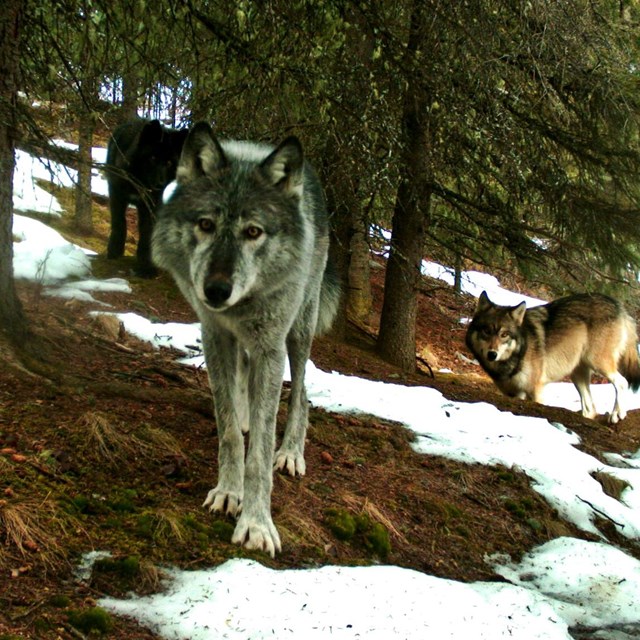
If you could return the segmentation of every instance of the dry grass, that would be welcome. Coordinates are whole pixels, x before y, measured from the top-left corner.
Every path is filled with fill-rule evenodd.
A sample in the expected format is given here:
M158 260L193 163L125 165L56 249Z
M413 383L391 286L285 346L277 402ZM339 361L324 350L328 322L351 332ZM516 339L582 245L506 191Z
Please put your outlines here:
M127 464L139 457L148 458L161 458L165 456L183 456L182 451L176 440L169 434L159 429L144 425L140 430L140 436L130 433L122 423L107 414L100 412L91 411L85 413L79 420L79 425L86 437L85 453L94 455L110 464Z
M13 466L6 457L0 456L0 476L5 477L11 472L13 471Z
M153 563L147 560L142 560L140 564L140 578L137 588L141 594L153 593L158 591L164 576L163 572Z
M141 431L141 437L137 440L144 453L145 451L149 457L155 457L159 454L162 456L183 457L183 452L178 442L172 435L165 431L148 425L144 425Z
M292 544L301 545L303 544L321 549L326 549L329 544L330 537L327 535L327 531L321 526L311 517L307 517L303 514L288 512L279 519L278 524L283 541L291 542Z
M630 486L627 482L605 472L598 471L591 475L600 483L605 494L617 500L620 500L624 490Z
M128 460L137 453L133 438L122 430L121 426L105 414L98 412L86 412L79 420L79 426L85 431L86 439L86 450L96 453L96 456L110 463L116 463Z
M390 534L403 542L407 542L405 537L394 525L390 518L387 516L367 498L363 498L357 497L351 494L344 494L342 498L346 505L354 511L366 514L372 520L378 522L384 526Z
M4 553L0 550L0 565L8 562L12 552L16 552L23 558L33 558L48 568L56 568L60 566L65 556L64 550L60 545L56 532L62 537L65 531L65 520L68 516L63 516L47 499L43 502L20 502L12 500L0 500L0 536L3 540L4 544L0 549L4 549Z
M167 509L160 509L152 513L155 523L155 528L153 533L154 539L163 541L168 540L172 540L180 544L183 544L187 536L186 528L183 522L183 517L181 513L175 510Z

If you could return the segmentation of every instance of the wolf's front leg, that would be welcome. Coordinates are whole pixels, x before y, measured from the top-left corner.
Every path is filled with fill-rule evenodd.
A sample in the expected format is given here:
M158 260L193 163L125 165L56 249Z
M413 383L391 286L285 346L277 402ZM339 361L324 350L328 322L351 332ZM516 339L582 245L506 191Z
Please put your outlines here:
M208 507L210 511L224 513L236 517L242 510L244 465L243 457L244 451L244 443L241 431L235 421L229 421L225 426L225 420L220 418L220 412L216 409L219 442L218 457L218 484L208 494L203 504L204 507Z
M245 465L244 487L245 491L243 508L232 538L233 543L242 544L248 548L262 550L273 556L282 549L280 537L271 517L271 498L273 479L273 456L275 441L275 430L284 366L285 353L284 349L265 352L260 349L251 354L251 360L249 380L249 396L251 423L248 450Z
M214 402L218 436L218 484L208 494L203 505L212 511L237 516L242 508L244 485L244 441L241 430L241 422L245 423L248 410L237 405L238 397L246 398L246 390L239 389L238 385L242 383L237 374L238 348L235 338L221 330L214 329L215 335L203 324L203 339L205 356Z

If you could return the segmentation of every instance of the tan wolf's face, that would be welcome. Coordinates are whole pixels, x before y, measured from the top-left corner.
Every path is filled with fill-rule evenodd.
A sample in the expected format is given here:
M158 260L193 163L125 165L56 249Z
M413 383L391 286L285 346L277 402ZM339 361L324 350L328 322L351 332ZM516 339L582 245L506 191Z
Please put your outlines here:
M469 338L475 355L488 363L503 361L509 359L519 345L519 339L526 309L524 302L515 307L507 307L496 305L490 301L485 292L479 298L478 306L471 325Z

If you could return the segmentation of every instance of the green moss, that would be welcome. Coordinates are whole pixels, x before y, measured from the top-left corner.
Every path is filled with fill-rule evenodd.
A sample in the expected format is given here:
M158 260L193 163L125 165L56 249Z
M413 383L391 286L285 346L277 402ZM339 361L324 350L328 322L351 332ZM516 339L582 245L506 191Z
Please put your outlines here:
M528 518L527 518L526 522L534 531L538 532L542 531L543 527L542 523L538 520L535 518L530 518L532 517Z
M111 582L117 581L123 590L127 590L140 575L140 560L138 556L128 556L121 558L101 558L96 561L94 567L94 576L99 579L100 577L108 576Z
M154 530L156 525L155 518L149 512L138 516L136 520L135 531L138 536L145 539L153 539L154 535Z
M44 618L37 618L34 622L34 627L38 633L43 634L52 630L52 623Z
M428 514L431 514L443 519L445 522L449 522L450 520L462 517L463 513L461 509L455 505L441 500L432 500L426 499L423 503L423 511Z
M103 501L96 498L90 497L80 494L72 498L66 503L67 507L67 511L75 515L80 514L90 516L104 515L109 513L109 509Z
M109 613L100 607L95 607L90 609L78 611L73 611L69 612L68 617L69 623L78 630L86 634L94 633L105 634L110 632L113 627L113 621Z
M504 505L507 510L520 519L526 520L533 506L533 502L526 498L525 498L517 502L511 499L507 499L504 501Z
M372 523L369 529L363 533L364 546L367 550L383 559L387 558L391 550L391 546L388 531L382 524L375 522L377 523Z
M230 543L235 527L232 523L224 520L220 520L212 523L209 529L212 537L221 541Z
M325 512L325 520L327 525L334 535L340 540L347 541L353 538L356 532L356 520L347 511L339 509L330 509Z
M138 496L136 491L131 489L126 489L119 493L116 497L109 501L109 507L114 511L122 513L133 513L136 509L134 501Z
M186 514L182 519L183 524L188 528L200 533L207 532L208 527L199 521L195 516L191 514Z
M68 596L64 595L54 595L49 599L48 604L53 607L58 608L66 608L71 604L71 600Z
M353 515L342 509L329 509L325 514L325 521L328 527L338 539L358 544L370 554L383 558L387 557L391 550L389 535L387 529L380 523L372 521L370 517L364 513Z
M496 474L499 480L506 483L511 484L515 482L516 478L513 472L505 469L501 469Z

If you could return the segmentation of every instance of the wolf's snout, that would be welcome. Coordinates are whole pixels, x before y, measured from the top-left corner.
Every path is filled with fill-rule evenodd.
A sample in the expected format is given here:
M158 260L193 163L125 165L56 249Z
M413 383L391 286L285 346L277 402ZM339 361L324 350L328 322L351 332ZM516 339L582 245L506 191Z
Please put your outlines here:
M498 355L497 351L491 350L487 352L487 359L490 361L494 361L497 359Z
M232 284L228 279L222 278L210 278L205 284L204 289L204 293L208 302L214 307L218 307L225 303L230 298L232 291Z

